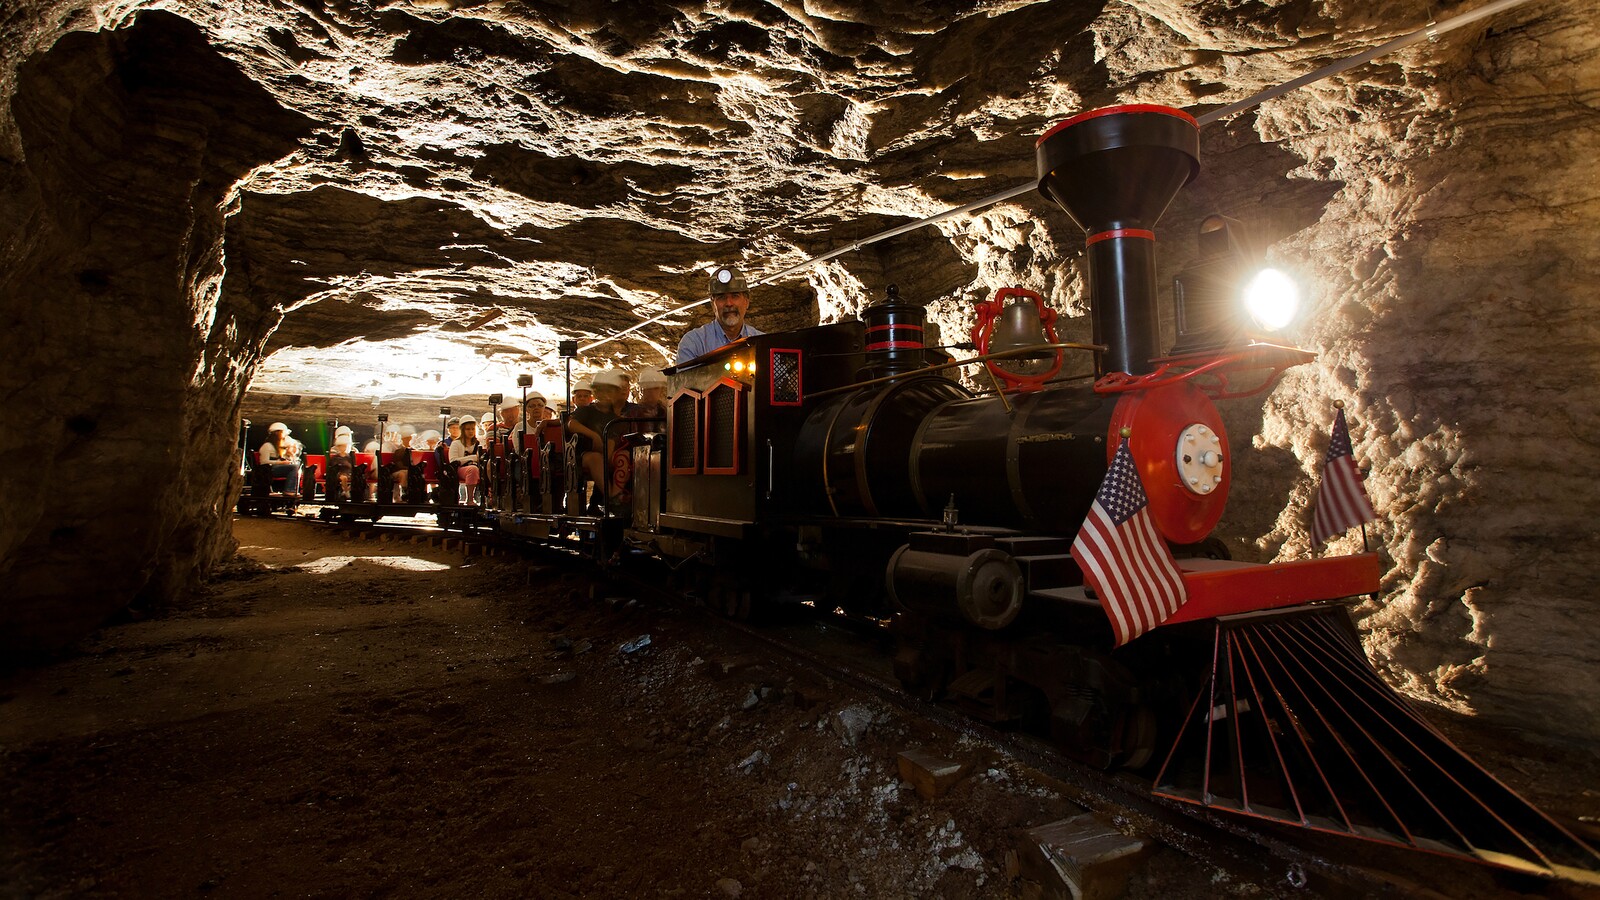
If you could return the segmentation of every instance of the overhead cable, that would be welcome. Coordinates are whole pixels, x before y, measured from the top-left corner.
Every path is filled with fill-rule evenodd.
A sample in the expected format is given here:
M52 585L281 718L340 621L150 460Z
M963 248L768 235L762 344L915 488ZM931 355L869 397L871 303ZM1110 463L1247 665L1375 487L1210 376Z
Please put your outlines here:
M1255 107L1271 99L1333 76L1424 40L1435 40L1440 36L1530 1L1526 0L1494 0L1482 7L1421 28L1307 74L1276 85L1244 99L1195 117L1198 126L1205 126ZM969 213L1016 197L1036 189L1038 181L1029 181L973 202L860 239L756 280L751 286L766 284L853 251L944 220L953 216ZM619 339L649 325L712 301L706 298L682 305L642 321L622 331L580 347L581 353Z

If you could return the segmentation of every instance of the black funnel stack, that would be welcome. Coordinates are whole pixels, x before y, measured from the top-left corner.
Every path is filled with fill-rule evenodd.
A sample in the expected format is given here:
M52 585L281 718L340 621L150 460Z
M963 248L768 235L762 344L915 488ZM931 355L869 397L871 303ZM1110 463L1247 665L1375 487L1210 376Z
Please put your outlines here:
M889 284L885 301L863 310L861 317L866 327L866 364L857 374L857 378L873 378L889 376L919 369L926 365L924 338L926 311L921 305L906 301L900 297L897 285Z
M1116 371L1141 374L1151 370L1150 360L1159 355L1159 315L1157 305L1154 226L1180 188L1198 173L1198 127L1193 118L1178 110L1156 105L1126 105L1083 113L1054 126L1039 139L1036 149L1040 192L1059 205L1085 230L1094 342L1109 346L1099 363L1100 374Z

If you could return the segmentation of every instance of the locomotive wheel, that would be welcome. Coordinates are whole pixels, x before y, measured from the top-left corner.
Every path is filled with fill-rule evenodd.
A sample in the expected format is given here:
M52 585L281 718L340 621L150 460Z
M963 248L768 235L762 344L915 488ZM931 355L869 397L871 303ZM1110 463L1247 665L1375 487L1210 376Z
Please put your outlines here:
M1121 725L1123 736L1123 757L1119 765L1128 769L1141 769L1149 763L1155 752L1155 745L1158 732L1157 721L1154 711L1149 706L1139 705L1126 712L1122 717Z
M721 611L727 617L736 621L746 621L750 619L753 606L753 599L751 590L729 586L722 591L722 602Z
M748 621L753 607L753 596L750 590L742 588L730 578L719 578L714 580L710 588L708 606L722 616L737 621Z

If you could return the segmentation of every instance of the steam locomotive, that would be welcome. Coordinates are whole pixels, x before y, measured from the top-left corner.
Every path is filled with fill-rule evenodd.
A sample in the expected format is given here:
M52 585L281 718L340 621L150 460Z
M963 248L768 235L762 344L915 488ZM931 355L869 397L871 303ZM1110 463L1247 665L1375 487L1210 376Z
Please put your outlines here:
M1233 562L1213 537L1233 479L1231 447L1216 402L1267 390L1285 369L1314 358L1305 350L1242 337L1222 293L1204 289L1226 252L1180 279L1180 344L1162 354L1157 303L1154 226L1179 190L1199 172L1198 127L1186 113L1165 107L1133 104L1083 113L1048 130L1037 142L1039 189L1084 229L1094 344L1081 347L1056 341L1047 305L1026 290L1008 289L980 307L976 359L1001 389L978 396L947 375L960 364L923 344L923 309L893 293L854 321L751 337L670 369L667 419L618 422L627 435L607 469L630 502L596 518L563 501L561 465L546 452L535 487L491 514L492 528L532 540L581 539L600 562L660 558L695 576L712 605L735 617L783 599L805 598L889 622L898 639L894 671L909 691L954 703L989 721L1037 727L1089 764L1141 771L1160 796L1308 828L1552 873L1594 870L1600 856L1451 746L1373 674L1344 601L1379 591L1379 562L1373 553L1264 564ZM1175 553L1188 600L1157 628L1118 647L1104 607L1068 551L1124 438L1143 483L1155 528ZM1093 379L1056 379L1066 352L1094 352Z

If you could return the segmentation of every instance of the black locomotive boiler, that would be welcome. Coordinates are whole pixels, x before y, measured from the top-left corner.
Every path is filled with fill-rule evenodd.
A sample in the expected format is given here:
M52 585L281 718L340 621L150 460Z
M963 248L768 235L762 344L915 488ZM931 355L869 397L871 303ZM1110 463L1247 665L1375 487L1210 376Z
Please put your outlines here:
M1268 389L1285 368L1314 358L1303 350L1245 339L1164 357L1160 348L1154 228L1171 199L1199 171L1197 125L1178 109L1135 104L1083 113L1049 130L1038 142L1039 189L1084 229L1097 377L975 396L948 375L948 356L922 347L922 309L893 295L854 321L751 337L670 370L668 428L633 449L631 517L619 526L619 541L698 568L713 603L736 615L773 599L804 597L891 622L899 640L895 671L908 688L995 721L1034 724L1089 763L1144 769L1159 795L1310 828L1502 862L1531 857L1548 870L1593 868L1600 857L1465 757L1415 715L1372 671L1342 601L1378 591L1379 563L1374 553L1264 564L1229 561L1210 535L1222 514L1232 478L1231 448L1215 401ZM1187 601L1159 627L1121 647L1068 549L1124 435L1141 477L1156 528L1177 555ZM998 312L1001 320L1031 318L1025 296ZM1059 353L1062 346L1046 340L1032 350Z

